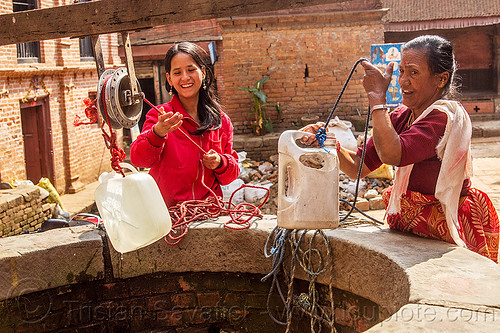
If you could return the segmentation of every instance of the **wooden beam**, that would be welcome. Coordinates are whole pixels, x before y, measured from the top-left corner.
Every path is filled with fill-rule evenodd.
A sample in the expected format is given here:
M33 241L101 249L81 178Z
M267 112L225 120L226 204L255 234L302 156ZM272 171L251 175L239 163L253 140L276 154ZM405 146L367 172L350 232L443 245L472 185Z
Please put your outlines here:
M127 31L132 31L162 25L216 18L246 15L255 13L323 4L341 2L346 0L98 0L94 1L0 15L0 45L12 44L68 37L77 37Z

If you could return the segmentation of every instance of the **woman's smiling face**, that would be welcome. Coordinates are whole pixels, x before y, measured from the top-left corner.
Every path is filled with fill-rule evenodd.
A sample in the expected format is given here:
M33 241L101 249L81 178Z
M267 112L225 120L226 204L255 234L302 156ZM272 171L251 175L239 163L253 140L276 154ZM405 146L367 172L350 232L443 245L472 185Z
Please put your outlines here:
M205 75L203 67L202 69L188 53L180 52L172 57L171 62L171 68L169 73L166 73L168 82L177 92L181 100L183 99L198 98L200 89Z
M427 55L423 49L410 49L403 50L400 66L399 81L402 91L402 103L407 106L418 116L429 106L441 97L444 84L447 82L447 74L437 74L432 72L428 64L428 59Z

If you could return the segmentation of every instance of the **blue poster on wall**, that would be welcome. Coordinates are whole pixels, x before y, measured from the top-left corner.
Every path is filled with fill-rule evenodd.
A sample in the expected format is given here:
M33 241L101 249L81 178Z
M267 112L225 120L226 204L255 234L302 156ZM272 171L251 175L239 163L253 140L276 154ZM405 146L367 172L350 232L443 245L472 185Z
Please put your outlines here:
M371 62L383 71L384 71L389 63L394 63L394 67L392 78L386 95L387 97L387 105L394 107L398 106L401 103L402 99L401 89L398 81L399 73L399 66L401 59L401 51L402 43L395 43L391 44L375 44L371 45Z

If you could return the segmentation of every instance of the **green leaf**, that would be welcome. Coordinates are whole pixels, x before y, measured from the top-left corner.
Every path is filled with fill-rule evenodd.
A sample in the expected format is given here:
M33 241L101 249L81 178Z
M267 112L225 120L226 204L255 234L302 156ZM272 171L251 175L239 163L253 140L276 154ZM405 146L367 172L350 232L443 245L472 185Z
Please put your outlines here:
M261 103L266 103L267 99L267 95L262 91L255 91L255 95L263 102Z
M282 115L281 108L279 102L277 102L275 106L276 110L280 116Z
M269 80L270 76L266 76L264 77L258 81L256 83L255 87L260 90L262 89L263 84Z
M263 122L262 126L266 129L266 131L272 134L273 132L274 134L273 129L272 122L270 120L266 119L264 119Z

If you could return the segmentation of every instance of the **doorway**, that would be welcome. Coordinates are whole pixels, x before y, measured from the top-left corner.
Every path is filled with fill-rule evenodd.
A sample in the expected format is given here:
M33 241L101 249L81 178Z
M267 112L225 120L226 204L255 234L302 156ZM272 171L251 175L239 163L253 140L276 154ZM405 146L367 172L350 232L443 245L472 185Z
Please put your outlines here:
M52 135L50 117L50 111L48 103L48 98L44 98L40 100L21 104L21 118L24 146L25 158L26 178L36 184L39 182L42 177L46 177L50 179L51 183L55 186L54 167L54 155L52 143Z

